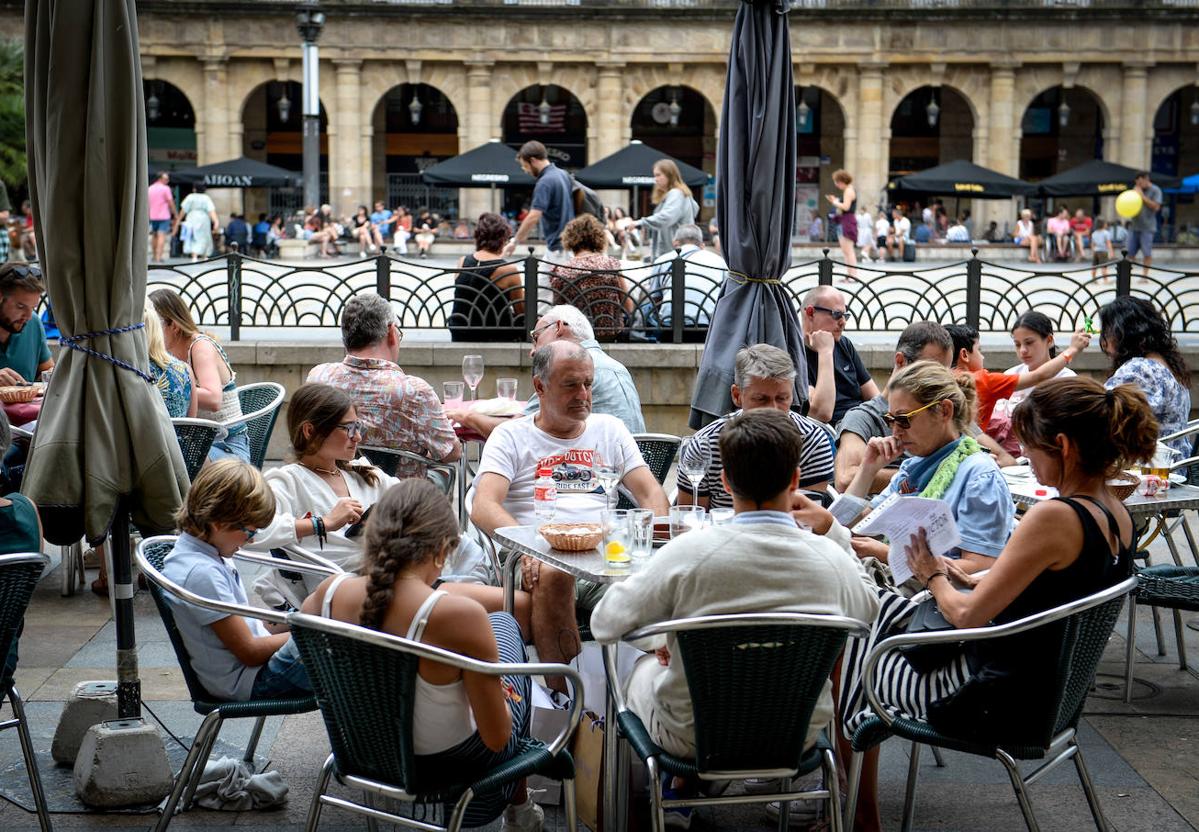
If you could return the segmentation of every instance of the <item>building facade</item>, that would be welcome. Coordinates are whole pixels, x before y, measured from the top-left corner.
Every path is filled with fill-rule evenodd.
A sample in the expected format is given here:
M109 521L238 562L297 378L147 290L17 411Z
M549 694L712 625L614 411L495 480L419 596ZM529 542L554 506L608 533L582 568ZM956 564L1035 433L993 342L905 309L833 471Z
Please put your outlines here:
M1189 0L799 0L790 15L798 115L800 212L822 206L836 168L849 169L866 203L880 202L890 177L961 157L1009 175L1036 180L1096 157L1182 176L1199 172L1199 6ZM319 41L323 180L330 200L341 214L378 200L418 207L423 199L448 201L461 216L473 216L491 205L487 190L432 195L418 183L421 168L497 137L512 144L538 137L564 167L579 168L639 139L712 173L735 0L325 0L326 23ZM300 43L291 2L208 0L142 0L139 15L152 167L211 162L245 156L300 169ZM2 30L20 32L21 2L0 0ZM1012 204L974 206L976 218L1010 219ZM268 195L246 192L246 211L267 210ZM213 191L223 210L242 205L239 193ZM1179 220L1199 211L1182 196L1176 208Z

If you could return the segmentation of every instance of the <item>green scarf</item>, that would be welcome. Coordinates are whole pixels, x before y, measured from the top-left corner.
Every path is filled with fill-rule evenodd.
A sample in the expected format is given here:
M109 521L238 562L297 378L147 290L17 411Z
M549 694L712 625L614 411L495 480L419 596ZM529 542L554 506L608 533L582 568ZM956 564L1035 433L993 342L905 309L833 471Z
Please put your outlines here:
M961 439L958 445L939 465L925 488L920 492L919 496L932 499L940 499L952 482L962 461L971 455L981 450L979 443L971 437L966 436Z

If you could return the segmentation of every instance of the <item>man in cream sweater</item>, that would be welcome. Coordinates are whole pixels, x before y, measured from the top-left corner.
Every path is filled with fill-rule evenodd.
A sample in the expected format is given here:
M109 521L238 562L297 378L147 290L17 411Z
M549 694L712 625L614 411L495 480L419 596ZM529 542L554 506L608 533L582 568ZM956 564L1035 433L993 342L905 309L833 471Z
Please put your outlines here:
M796 494L803 438L787 414L767 408L743 412L724 429L720 438L724 485L731 494L736 515L729 524L688 533L664 546L641 571L611 586L592 614L591 629L598 643L612 643L631 630L664 620L716 614L779 611L833 614L871 623L879 610L878 597L850 545L850 533L819 506ZM671 635L653 653L640 658L629 678L626 695L629 707L642 719L659 745L672 754L688 757L695 753L694 717L685 675ZM831 684L827 682L811 718L806 744L812 744L833 715Z

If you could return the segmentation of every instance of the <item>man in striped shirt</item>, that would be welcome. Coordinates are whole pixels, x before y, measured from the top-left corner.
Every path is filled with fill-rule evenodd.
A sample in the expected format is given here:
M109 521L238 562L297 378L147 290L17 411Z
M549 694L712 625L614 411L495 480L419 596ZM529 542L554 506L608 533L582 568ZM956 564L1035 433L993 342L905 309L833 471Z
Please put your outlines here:
M691 436L683 445L680 454L677 504L698 504L710 509L732 507L732 498L721 482L722 465L719 444L720 435L729 421L744 411L768 407L788 413L803 437L803 450L800 457L799 488L820 491L834 478L833 436L826 425L791 410L796 372L793 362L786 352L767 344L759 344L741 349L736 356L735 379L731 389L731 397L738 410L713 422ZM698 464L703 459L709 460L704 475L696 488L684 473L690 463Z

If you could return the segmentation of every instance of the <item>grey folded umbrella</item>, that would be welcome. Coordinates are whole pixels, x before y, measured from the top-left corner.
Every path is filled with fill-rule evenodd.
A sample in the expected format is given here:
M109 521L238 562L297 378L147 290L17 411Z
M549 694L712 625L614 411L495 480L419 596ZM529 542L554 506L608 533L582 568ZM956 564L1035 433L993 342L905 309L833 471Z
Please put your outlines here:
M729 269L708 333L691 405L690 425L696 429L733 409L729 389L733 379L735 354L742 346L767 342L788 352L796 364L796 403L806 399L808 387L801 326L788 294L779 280L791 264L791 231L793 223L796 153L794 83L786 6L784 0L743 0L736 17L731 43L717 157L717 217L722 249Z

